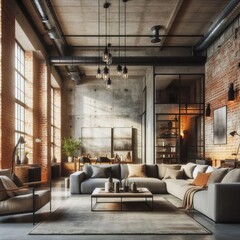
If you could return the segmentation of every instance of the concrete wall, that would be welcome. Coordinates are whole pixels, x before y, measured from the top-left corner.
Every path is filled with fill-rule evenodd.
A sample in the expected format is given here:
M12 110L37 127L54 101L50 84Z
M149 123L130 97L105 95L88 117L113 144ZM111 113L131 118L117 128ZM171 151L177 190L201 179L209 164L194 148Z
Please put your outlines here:
M240 140L238 136L232 137L229 133L235 130L240 134L240 99L239 95L240 81L240 68L239 64L240 54L240 32L234 30L239 28L239 18L235 23L218 38L208 49L208 60L206 64L206 78L205 82L206 104L210 102L211 110L211 117L206 119L205 135L206 149L206 157L212 158L213 164L220 165L219 160L224 159L233 159L236 157L231 154L236 152ZM214 110L227 105L227 128L226 132L227 136L227 144L217 145L213 145L213 132ZM228 91L230 83L233 83L236 91L235 97L235 101L231 102L228 101Z
M146 76L146 163L150 164L153 163L154 163L154 142L153 138L154 126L154 113L153 108L154 110L153 91L153 69L154 68L150 67L147 69Z
M141 124L142 102L142 78L129 76L129 79L125 80L119 80L115 78L112 79L112 86L111 90L106 90L105 84L103 80L98 80L94 78L89 78L84 81L82 81L80 85L76 85L71 81L65 81L63 89L63 136L71 136L77 138L81 137L81 128L84 127L133 127L134 162L141 162Z

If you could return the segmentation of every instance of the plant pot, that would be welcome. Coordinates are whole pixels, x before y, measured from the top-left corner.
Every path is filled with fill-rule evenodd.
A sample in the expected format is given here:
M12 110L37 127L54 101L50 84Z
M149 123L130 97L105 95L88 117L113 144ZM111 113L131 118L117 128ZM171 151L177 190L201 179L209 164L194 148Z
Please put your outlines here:
M68 157L68 162L73 162L73 157Z

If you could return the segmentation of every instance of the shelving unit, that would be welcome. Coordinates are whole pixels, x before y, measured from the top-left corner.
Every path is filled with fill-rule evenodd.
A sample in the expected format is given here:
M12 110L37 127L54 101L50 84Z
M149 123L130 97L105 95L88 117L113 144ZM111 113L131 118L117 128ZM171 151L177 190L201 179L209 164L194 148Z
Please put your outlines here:
M179 157L180 147L178 143L180 134L179 133L180 129L179 128L179 120L178 115L174 114L169 115L161 114L156 114L156 125L155 154L157 163L168 163L179 162Z
M157 74L155 71L154 76L154 93L155 129L155 142L154 147L155 159L155 163L181 163L194 162L198 159L202 159L205 157L204 140L204 75L200 74Z

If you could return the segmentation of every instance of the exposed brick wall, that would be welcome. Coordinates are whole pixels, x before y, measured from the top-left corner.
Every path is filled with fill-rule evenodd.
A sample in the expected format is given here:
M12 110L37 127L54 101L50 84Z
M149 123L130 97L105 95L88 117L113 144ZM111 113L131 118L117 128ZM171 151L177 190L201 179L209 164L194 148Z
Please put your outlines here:
M0 2L0 12L1 16L0 25L0 82L0 141L0 168L11 168L11 163L12 153L14 146L14 82L14 63L15 41L15 20L13 10L12 1L2 0Z
M206 78L205 82L206 100L206 104L210 102L211 108L211 118L206 118L205 123L206 156L210 158L219 166L219 160L224 159L233 159L232 153L236 152L237 147L240 142L239 136L232 137L229 133L234 130L240 133L240 96L239 98L240 80L239 56L240 46L240 33L236 35L228 31L221 39L221 44L218 44L218 48L211 47L211 51L213 51L206 64L205 68ZM215 109L222 107L223 106L227 106L227 144L221 145L213 145L213 113ZM234 102L228 102L228 91L230 83L234 83L234 87L237 91L236 97Z
M33 51L25 50L26 97L26 124L25 128L26 132L26 150L29 151L29 163L37 164L41 164L42 168L42 181L50 180L51 176L51 136L50 132L51 128L50 122L51 112L51 70L44 60L39 60ZM0 168L11 168L11 155L14 147L15 131L15 94L14 90L15 84L14 74L15 54L15 26L14 7L15 1L4 0L0 0L0 15L1 19L0 24L0 95ZM61 89L57 89L54 96L57 110L55 117L56 127L55 137L56 143L56 153L58 161L61 161ZM38 143L34 142L36 138L41 138L42 142ZM25 33L31 37L32 32Z
M51 125L50 119L51 115L51 91L50 72L47 65L44 63L40 63L38 69L38 94L37 94L39 102L38 121L38 130L39 136L42 141L38 147L38 154L33 162L42 164L42 181L50 180L51 176L51 154L50 150L51 146L51 137L50 139L51 134L50 129L51 131Z

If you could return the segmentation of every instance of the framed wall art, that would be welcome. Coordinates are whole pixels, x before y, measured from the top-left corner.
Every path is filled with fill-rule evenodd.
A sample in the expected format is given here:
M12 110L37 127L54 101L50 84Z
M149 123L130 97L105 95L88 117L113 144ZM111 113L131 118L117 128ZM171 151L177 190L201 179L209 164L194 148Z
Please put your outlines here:
M227 107L226 106L219 108L215 110L214 111L214 115L213 132L213 143L216 144L226 144L227 142Z

